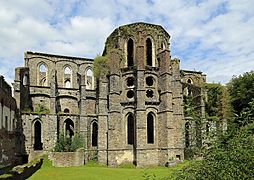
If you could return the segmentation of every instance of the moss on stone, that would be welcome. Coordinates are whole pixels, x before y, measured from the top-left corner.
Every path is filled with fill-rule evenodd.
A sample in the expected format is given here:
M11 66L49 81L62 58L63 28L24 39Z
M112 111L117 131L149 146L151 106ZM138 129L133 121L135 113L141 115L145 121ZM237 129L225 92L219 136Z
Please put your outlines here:
M94 65L93 67L95 79L96 78L102 77L108 75L109 71L108 62L108 60L106 56L97 56L94 60Z

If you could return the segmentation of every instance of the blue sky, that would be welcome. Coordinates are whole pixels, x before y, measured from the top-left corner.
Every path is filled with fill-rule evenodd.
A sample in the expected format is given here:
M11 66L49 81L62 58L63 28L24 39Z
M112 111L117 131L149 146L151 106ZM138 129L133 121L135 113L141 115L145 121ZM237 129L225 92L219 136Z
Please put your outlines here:
M171 36L171 55L180 59L182 69L202 71L207 75L207 82L219 82L224 84L228 82L233 75L238 75L254 69L254 21L254 0L142 0L60 0L0 0L0 74L5 76L5 78L9 83L13 82L15 67L24 65L23 55L25 51L31 51L51 53L74 56L93 58L97 55L102 53L107 36L116 28L121 25L136 22L145 22L158 24L164 27Z

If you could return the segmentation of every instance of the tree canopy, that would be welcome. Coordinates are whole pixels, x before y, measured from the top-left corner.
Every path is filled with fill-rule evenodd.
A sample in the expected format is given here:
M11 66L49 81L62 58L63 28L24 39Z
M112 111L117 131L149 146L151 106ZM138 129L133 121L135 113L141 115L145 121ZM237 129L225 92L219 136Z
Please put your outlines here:
M94 68L93 66L94 71L94 75L96 78L104 76L106 76L108 73L109 71L108 64L107 60L108 61L106 56L97 56L94 60Z
M249 107L249 103L254 97L254 73L252 70L251 72L247 72L237 77L233 77L227 86L231 98L230 99L234 112L239 116L243 109Z

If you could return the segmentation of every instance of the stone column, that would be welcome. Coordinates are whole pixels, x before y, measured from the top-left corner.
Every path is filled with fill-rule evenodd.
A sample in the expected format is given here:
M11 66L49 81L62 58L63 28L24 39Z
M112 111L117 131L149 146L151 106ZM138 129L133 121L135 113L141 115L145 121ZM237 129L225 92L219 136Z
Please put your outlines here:
M136 51L137 63L137 69L136 76L137 80L136 85L136 97L135 95L136 100L135 121L135 129L134 150L134 159L136 159L137 165L138 166L142 166L146 163L145 160L145 155L142 151L146 146L146 139L147 141L146 134L146 110L145 103L146 95L145 88L144 84L145 84L144 80L145 74L144 76L145 71L144 60L145 59L144 54L144 46L138 46Z
M50 82L50 112L51 114L55 114L56 112L56 95L57 87L56 83L57 85L56 80L56 70L52 70L50 76L51 77Z
M3 107L1 101L0 104L0 129L2 129L2 128L3 124L2 126L3 122Z
M184 118L183 111L183 97L181 80L179 67L180 61L179 59L173 59L175 60L171 60L172 74L172 84L173 90L172 88L173 96L173 116L174 126L173 130L174 138L172 143L173 153L174 154L169 155L169 160L170 158L177 159L184 159L183 151L184 145L184 139L183 135L184 133L183 122Z
M117 50L114 51L111 51L108 56L109 60L110 73L109 78L109 89L108 102L109 106L108 113L108 151L109 149L108 164L111 165L117 165L116 158L119 154L120 152L115 150L123 148L123 143L124 141L122 131L122 117L121 112L120 95L120 86L121 88L120 81L120 65L119 67L120 58Z
M160 102L158 115L159 119L158 121L159 127L161 130L158 135L159 140L158 144L160 148L164 149L168 149L166 150L162 150L160 153L159 164L164 165L168 160L167 155L168 157L168 151L173 147L174 137L174 131L173 110L172 103L173 105L172 98L172 88L173 86L171 80L172 82L172 72L170 66L170 53L167 49L159 54L160 62L159 82L160 90Z
M108 113L107 115L108 103L107 99L108 91L108 82L107 77L104 76L99 78L98 101L98 140L99 138L98 145L98 163L103 164L108 164L108 133Z
M88 144L87 125L87 116L85 107L86 103L85 104L86 98L86 85L85 81L86 79L85 75L78 75L80 80L80 108L79 106L80 110L80 133L83 138L84 138L84 142L85 148L86 149L88 148L87 144ZM86 157L85 159L87 159Z

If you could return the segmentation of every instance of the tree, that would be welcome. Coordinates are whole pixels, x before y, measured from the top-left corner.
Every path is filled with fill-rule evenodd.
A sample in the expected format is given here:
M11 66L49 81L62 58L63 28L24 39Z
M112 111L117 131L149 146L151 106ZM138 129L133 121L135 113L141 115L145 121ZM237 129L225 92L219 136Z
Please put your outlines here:
M229 94L229 98L228 98L227 91L223 90L219 85L206 85L207 93L207 98L208 98L206 106L207 118L228 118L228 126L227 131L209 145L211 146L204 151L203 160L199 161L194 161L188 166L181 171L175 173L177 179L244 179L253 179L254 175L254 168L253 170L254 162L254 125L253 121L254 117L254 73L250 72L238 77L234 77L227 86ZM235 114L234 118L230 113L231 109ZM228 113L229 117L224 115ZM228 99L229 99L230 103L228 103Z
M227 84L229 93L231 98L230 100L233 108L234 112L239 116L243 109L244 109L247 107L249 107L249 103L254 97L254 73L252 70L251 72L247 72L237 77L233 77L229 83Z
M254 124L248 124L247 126L243 127L237 132L235 131L229 132L224 136L227 140L225 145L224 141L217 141L207 152L204 156L204 159L200 161L193 161L190 165L186 167L182 170L175 173L176 179L184 179L188 180L201 179L199 180L206 179L210 180L217 179L252 179L254 176L254 140L253 133L254 135ZM228 140L228 136L234 137L229 139Z
M206 84L202 87L205 89L206 93L205 109L206 113L207 126L206 129L208 135L210 126L213 126L214 130L215 130L214 135L217 136L223 131L223 126L227 125L228 118L229 120L232 116L232 112L229 100L229 95L227 89L227 87L220 84L212 83L208 83L210 84Z
M94 75L96 78L108 75L109 71L108 63L107 61L107 57L105 56L97 56L94 60L94 65L93 67L94 71Z
M191 159L196 156L201 156L202 152L202 135L203 119L201 118L199 108L197 108L197 102L193 96L185 96L183 97L184 107L184 114L186 122L185 123L185 147L184 152L186 160L187 159Z

